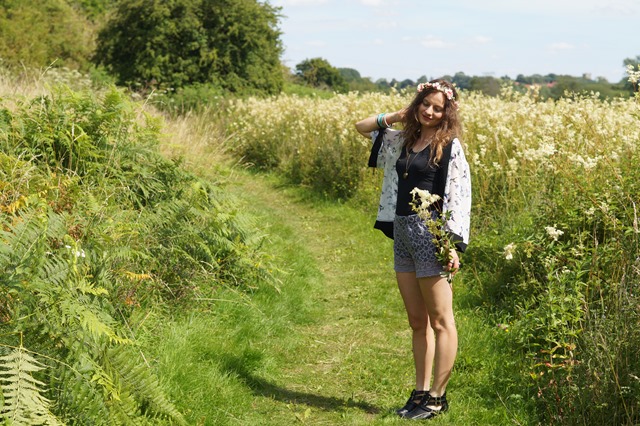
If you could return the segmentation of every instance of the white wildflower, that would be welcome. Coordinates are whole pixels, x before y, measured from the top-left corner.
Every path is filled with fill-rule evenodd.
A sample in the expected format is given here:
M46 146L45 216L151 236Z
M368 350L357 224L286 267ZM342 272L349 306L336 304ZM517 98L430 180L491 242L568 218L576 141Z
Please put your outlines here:
M431 194L429 191L420 189L416 187L411 191L411 195L418 198L421 202L421 207L425 208L428 207L439 200L440 196L436 194Z
M478 153L473 153L471 157L472 163L475 166L480 166L481 162L480 161L480 157Z
M575 164L581 166L586 170L591 170L595 168L602 157L598 156L591 158L588 157L584 158L580 155L576 154L577 155L570 155L569 157L573 162Z
M432 219L431 214L429 207L441 198L436 194L431 194L429 191L420 189L416 187L410 192L413 198L414 209L419 217L424 220L427 221Z
M638 69L639 70L635 71L633 65L627 65L626 67L626 71L629 76L628 81L632 83L633 84L637 84L640 80L640 65L638 65Z
M516 244L514 243L510 243L504 247L504 255L506 260L511 260L513 259L513 255L515 251L516 247Z
M73 250L73 254L77 257L86 257L85 251L81 249L79 250ZM70 251L72 248L71 246L67 245L63 246Z
M555 241L557 241L560 236L564 234L563 230L556 229L555 226L548 226L544 228L546 229L545 230L550 237Z
M553 143L542 143L538 149L528 149L524 150L524 157L532 161L541 161L546 159L554 155L558 151Z
M542 156L545 157L549 157L555 154L557 151L554 143L544 143L539 147L539 151Z

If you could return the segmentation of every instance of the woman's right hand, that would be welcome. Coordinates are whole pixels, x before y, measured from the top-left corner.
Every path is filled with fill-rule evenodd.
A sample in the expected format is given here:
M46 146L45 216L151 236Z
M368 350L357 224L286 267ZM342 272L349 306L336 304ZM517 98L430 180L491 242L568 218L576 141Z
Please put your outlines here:
M399 122L404 123L407 111L406 107L405 109L402 109L390 114L390 115L393 114L392 120L394 123Z
M375 130L379 129L377 122L378 114L371 116L366 118L360 121L355 124L357 131L365 137L369 137L371 132ZM401 110L386 114L386 122L390 125L395 123L404 122L406 114L406 108Z

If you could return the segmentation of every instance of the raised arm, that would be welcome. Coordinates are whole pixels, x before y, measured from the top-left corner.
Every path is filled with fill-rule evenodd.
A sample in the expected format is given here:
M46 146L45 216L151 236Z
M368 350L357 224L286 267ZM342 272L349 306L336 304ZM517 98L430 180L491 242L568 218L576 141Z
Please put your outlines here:
M384 115L377 114L366 118L356 123L355 125L358 132L365 137L370 138L370 134L371 132L380 128L379 124L382 124L382 127L389 127L395 123L404 122L405 110L400 110L395 112L383 114Z

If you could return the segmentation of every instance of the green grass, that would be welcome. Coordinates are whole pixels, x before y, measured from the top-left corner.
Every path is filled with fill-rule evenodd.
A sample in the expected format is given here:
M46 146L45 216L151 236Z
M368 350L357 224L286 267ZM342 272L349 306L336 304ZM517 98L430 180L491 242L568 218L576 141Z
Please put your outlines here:
M209 425L287 425L300 423L317 425L402 424L393 412L406 398L413 385L409 330L392 269L392 242L371 227L375 217L345 205L323 202L298 189L284 186L272 177L235 172L229 179L228 191L237 194L266 236L263 249L272 254L281 281L277 288L256 284L253 294L243 294L230 289L221 289L215 300L204 301L195 309L174 314L167 325L158 320L145 339L158 370L178 408L184 412L190 424ZM475 307L477 299L463 282L456 285L457 319L460 341L459 356L448 390L452 411L434 420L432 424L487 425L534 424L528 413L528 398L517 391L518 358L505 351L500 329L493 326Z

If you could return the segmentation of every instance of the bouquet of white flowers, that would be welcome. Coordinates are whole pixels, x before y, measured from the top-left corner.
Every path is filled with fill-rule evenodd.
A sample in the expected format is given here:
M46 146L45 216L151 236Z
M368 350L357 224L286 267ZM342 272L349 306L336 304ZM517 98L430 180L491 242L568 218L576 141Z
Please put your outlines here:
M450 234L445 230L444 226L450 215L450 211L439 215L434 215L434 210L431 206L435 203L440 200L440 196L418 188L414 188L411 192L412 197L411 206L418 216L425 224L433 237L433 242L436 248L436 256L439 262L443 265L444 269L441 276L446 278L450 284L456 271L454 268L448 269L447 268L452 260L451 249L455 247Z

